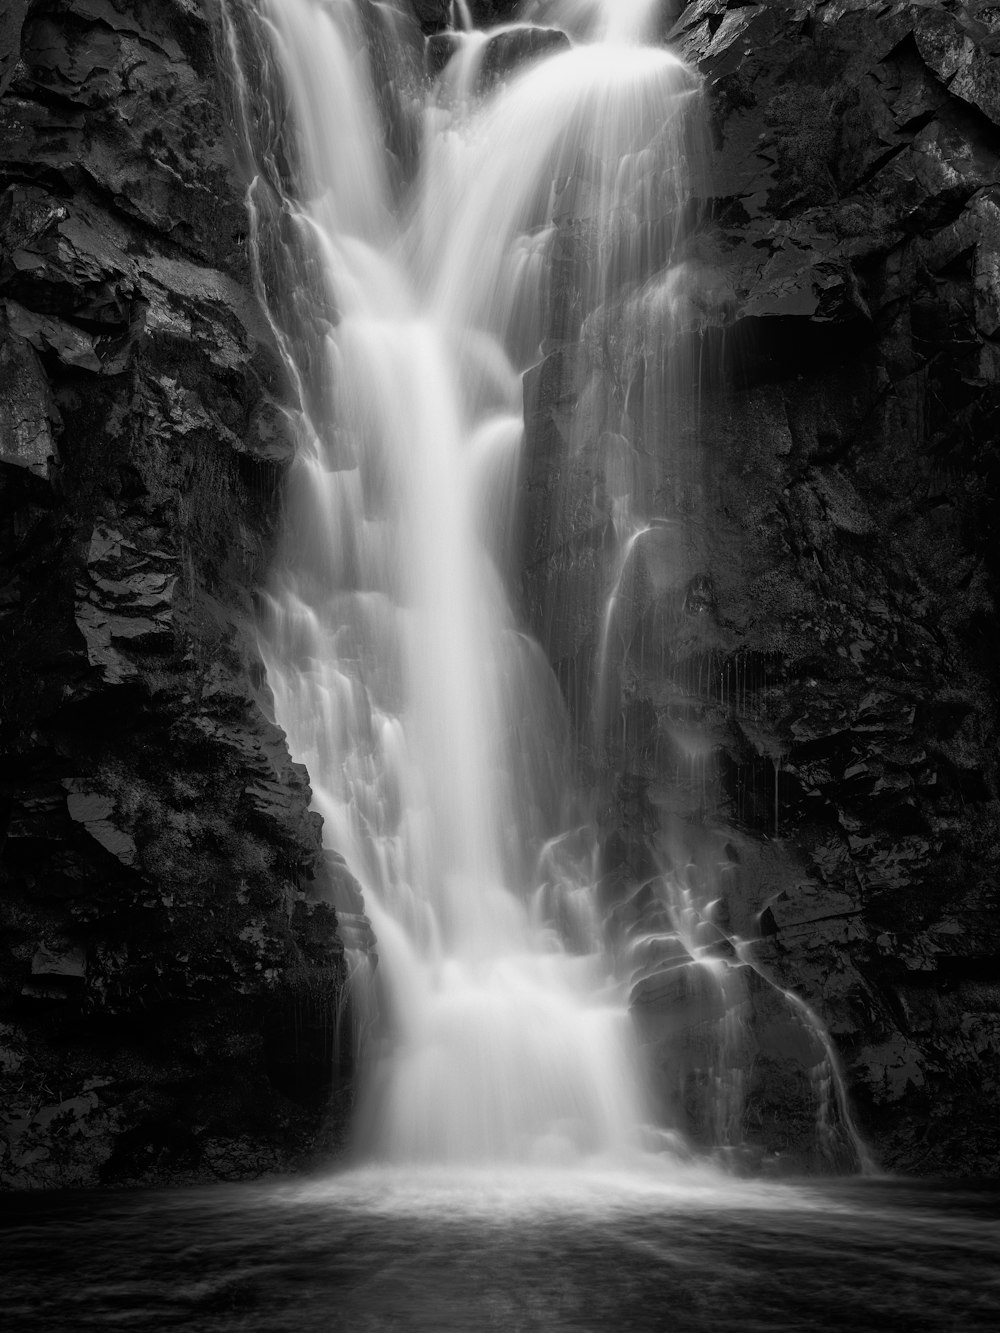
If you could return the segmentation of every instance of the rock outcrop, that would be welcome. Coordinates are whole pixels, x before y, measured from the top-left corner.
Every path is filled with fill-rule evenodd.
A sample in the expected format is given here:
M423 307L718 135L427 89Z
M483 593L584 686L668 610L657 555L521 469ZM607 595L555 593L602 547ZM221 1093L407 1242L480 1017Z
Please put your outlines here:
M324 856L305 772L290 761L282 732L272 723L254 637L252 603L276 520L281 473L290 453L282 415L283 374L249 278L244 198L226 123L224 82L215 62L217 7L188 0L41 0L0 6L0 490L0 629L4 666L2 817L4 876L0 957L0 1180L25 1187L244 1174L286 1164L315 1143L329 1095L343 955L323 886L343 871Z
M657 450L670 450L647 515L655 530L638 541L615 614L611 748L593 755L595 779L604 791L607 875L640 884L665 869L698 877L728 935L754 940L755 974L809 1002L835 1039L860 1125L885 1167L927 1172L992 1172L998 1157L996 1106L1000 1068L1000 812L997 763L997 496L1000 144L1000 18L992 4L691 0L669 38L704 74L713 145L704 223L686 249L688 314L674 357L698 369L696 392L675 391L669 441L645 438L642 376L623 386L628 436L591 395L593 442L555 482L549 460L583 399L567 348L555 348L528 380L528 504L555 527L531 545L525 596L578 713L587 707L601 649L596 606L611 578L614 457L641 471ZM746 1074L746 1121L767 1150L796 1159L794 1096L781 1105L788 1063L769 1017ZM552 587L592 589L553 618Z
M695 54L709 84L717 146L715 195L721 257L732 282L732 379L705 421L706 445L723 456L715 505L717 531L735 547L712 558L716 620L760 669L749 715L730 714L721 767L731 808L747 829L786 845L788 878L759 877L751 897L764 908L758 956L820 1011L842 1051L859 1116L886 1165L911 1170L992 1173L1000 1147L994 1110L1000 1085L1000 813L998 781L997 432L1000 421L998 190L1000 183L1000 24L989 4L691 6L676 35L682 50Z

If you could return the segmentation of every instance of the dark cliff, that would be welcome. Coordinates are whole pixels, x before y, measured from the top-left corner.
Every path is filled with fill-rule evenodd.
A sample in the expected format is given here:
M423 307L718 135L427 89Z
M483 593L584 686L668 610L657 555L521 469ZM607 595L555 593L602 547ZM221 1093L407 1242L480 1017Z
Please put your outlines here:
M691 5L675 36L681 51L695 54L709 84L717 148L714 203L720 260L729 281L730 388L709 406L705 436L714 474L707 565L715 584L714 617L733 651L760 665L751 704L722 723L721 772L729 809L756 842L757 867L748 867L744 892L763 913L759 958L819 1010L846 1059L849 1086L862 1122L886 1166L908 1170L995 1174L1000 1156L995 1108L1000 1087L1000 789L998 785L998 440L1000 433L998 206L1000 199L1000 14L990 4ZM768 795L776 783L775 828Z
M673 475L660 480L650 517L685 535L668 551L637 558L617 619L619 690L611 710L618 740L590 758L604 795L605 871L632 885L663 869L714 876L721 921L747 940L762 975L803 997L824 1020L841 1054L860 1126L889 1169L995 1173L1000 1048L997 537L1000 286L1000 10L988 4L691 0L668 37L704 73L713 150L703 225L687 256L693 284L684 357L699 371L684 403L674 406ZM596 599L572 620L551 616L552 588L587 582L613 520L601 463L584 450L569 477L547 478L553 439L578 405L560 347L528 379L529 494L540 489L553 528L531 547L525 595L571 698L594 673L599 621ZM754 1004L745 1077L747 1137L794 1161L805 1133L784 1020L768 1010L766 984ZM644 458L661 445L642 437L643 403L628 399L626 448ZM663 982L671 1059L690 997ZM699 1090L679 1092L697 1121ZM701 739L697 763L683 749L691 734Z
M249 278L243 191L226 125L226 92L216 65L217 7L188 0L42 0L0 7L0 586L0 639L4 663L2 816L4 883L0 956L0 1072L4 1121L0 1178L16 1186L249 1173L286 1164L315 1143L329 1092L342 961L332 910L320 901L325 866L305 772L290 762L282 733L268 720L250 611L276 517L278 484L287 453L280 409L281 370Z

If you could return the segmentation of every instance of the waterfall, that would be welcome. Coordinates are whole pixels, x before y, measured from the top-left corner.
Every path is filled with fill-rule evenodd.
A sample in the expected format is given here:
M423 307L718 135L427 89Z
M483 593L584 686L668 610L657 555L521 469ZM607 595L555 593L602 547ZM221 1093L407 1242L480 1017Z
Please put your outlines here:
M530 0L522 7L526 18L542 23L553 23L576 37L591 38L601 42L621 42L635 44L652 38L658 21L665 8L664 0Z
M432 87L424 75L422 41L401 7L379 0L228 0L228 27L254 175L248 198L258 285L299 403L289 414L296 441L279 547L261 604L260 642L277 719L310 776L327 843L359 882L378 947L374 972L359 955L354 981L378 1015L365 1051L357 1118L358 1149L375 1161L446 1163L625 1161L654 1144L666 1151L678 1141L650 1129L657 1118L629 1004L645 977L639 956L660 938L609 921L595 826L574 761L574 729L555 673L552 622L580 607L600 632L595 673L573 705L578 733L584 709L598 750L611 716L614 629L635 561L648 569L680 560L670 523L642 511L652 437L670 438L671 412L645 409L646 455L627 434L637 386L652 364L669 365L668 387L692 372L673 341L685 318L693 173L701 155L698 77L667 50L648 43L662 9L656 0L536 0L523 15L568 31L575 45L521 23L475 33L467 5L453 5L455 54ZM559 461L523 457L524 387L568 347L565 368L586 408L561 426L569 453L582 456L597 412L584 362L600 363L618 409L601 433L594 485L608 503L610 542L594 558L598 606L554 581L560 606L540 606L544 649L512 605L536 471ZM717 952L701 957L706 911L665 873L666 952L713 972L727 997L735 986ZM718 1098L719 1140L739 1114L737 1092ZM723 1055L739 1037L738 1014L722 1004ZM567 510L579 502L555 481L552 492Z

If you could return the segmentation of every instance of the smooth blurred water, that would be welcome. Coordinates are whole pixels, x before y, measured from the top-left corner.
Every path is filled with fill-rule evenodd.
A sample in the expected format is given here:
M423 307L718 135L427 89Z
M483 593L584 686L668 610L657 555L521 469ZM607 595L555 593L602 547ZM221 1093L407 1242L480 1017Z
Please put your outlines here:
M764 978L750 952L716 922L721 871L710 823L712 741L666 662L687 586L700 449L699 233L708 138L700 77L658 42L663 0L536 0L520 16L562 26L554 44L525 22L453 34L454 55L435 81L424 73L422 39L403 5L387 0L226 0L229 43L246 158L253 163L248 205L255 276L297 399L287 411L297 450L284 482L284 517L257 623L275 717L307 769L329 852L342 858L363 892L332 875L359 1029L357 1141L376 1161L559 1164L650 1149L687 1157L682 1138L725 1152L744 1147L748 1087L756 1056L751 987ZM682 821L658 810L643 856L656 871L640 877L602 849L597 810L613 804L639 589L655 594L663 730L698 801ZM834 1051L816 1014L775 987L806 1061L795 1082L814 1127L796 1148L823 1169L865 1164ZM525 449L525 412L545 419Z
M357 992L370 980L376 1033L363 1064L358 1134L374 1157L405 1162L561 1161L640 1149L653 1116L628 1009L628 970L616 968L596 903L596 830L575 790L569 721L552 668L516 617L507 573L518 561L518 473L523 431L522 376L553 327L549 248L568 211L585 209L590 273L573 278L588 310L647 279L651 263L667 264L685 198L687 126L699 79L668 51L638 45L653 0L588 4L591 42L514 71L485 91L478 83L482 36L468 33L465 74L436 86L421 78L399 8L357 0L233 0L232 49L248 152L257 167L248 198L258 283L299 401L290 416L298 447L285 487L285 525L260 607L260 642L275 710L294 756L307 765L328 848L342 856L362 887L381 966L354 974Z
M873 1180L780 1185L726 1181L700 1174L626 1181L619 1175L450 1176L448 1180L396 1170L391 1176L367 1172L310 1184L228 1187L183 1192L11 1196L6 1201L0 1234L0 1308L7 1333L182 1329L189 1333L604 1333L688 1333L697 1330L739 1330L743 1333L839 1330L943 1333L1000 1326L1000 1191L997 1187Z

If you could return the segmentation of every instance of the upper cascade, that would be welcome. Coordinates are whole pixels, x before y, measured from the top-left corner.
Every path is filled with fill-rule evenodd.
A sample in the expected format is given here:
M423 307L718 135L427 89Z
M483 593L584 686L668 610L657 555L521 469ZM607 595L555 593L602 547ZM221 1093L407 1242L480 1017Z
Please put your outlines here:
M606 43L625 43L638 44L655 39L657 23L664 9L664 0L527 0L521 13L527 21L551 24L561 28L575 37Z

